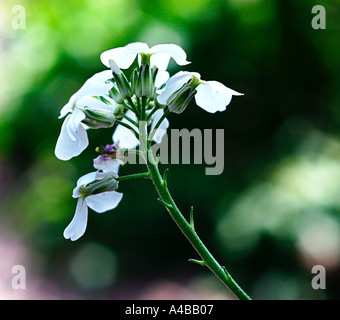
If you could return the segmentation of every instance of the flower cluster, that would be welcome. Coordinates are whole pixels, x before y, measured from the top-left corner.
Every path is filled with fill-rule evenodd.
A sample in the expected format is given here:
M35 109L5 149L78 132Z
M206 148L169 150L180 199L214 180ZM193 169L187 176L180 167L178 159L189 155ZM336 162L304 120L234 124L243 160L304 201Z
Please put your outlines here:
M87 225L88 207L99 213L113 209L118 205L122 198L122 193L117 192L119 178L118 174L119 168L123 161L125 151L135 149L141 143L139 128L139 122L147 122L148 132L148 143L160 143L169 126L169 122L166 117L171 112L179 114L183 112L194 97L198 106L211 113L219 111L224 111L234 95L243 95L216 81L204 81L198 73L185 71L181 71L171 77L167 70L171 57L180 67L189 64L186 54L182 48L174 44L160 44L149 48L146 43L137 42L103 52L100 57L101 61L108 69L98 73L89 78L61 110L59 118L65 118L61 130L55 149L55 155L62 160L68 160L81 154L89 145L88 130L93 129L114 127L112 139L113 144L96 148L101 154L94 161L94 167L98 170L85 175L77 181L77 185L73 192L73 197L78 199L76 210L74 217L64 232L64 237L73 240L77 240L84 234ZM137 60L137 66L128 78L124 69L128 69Z

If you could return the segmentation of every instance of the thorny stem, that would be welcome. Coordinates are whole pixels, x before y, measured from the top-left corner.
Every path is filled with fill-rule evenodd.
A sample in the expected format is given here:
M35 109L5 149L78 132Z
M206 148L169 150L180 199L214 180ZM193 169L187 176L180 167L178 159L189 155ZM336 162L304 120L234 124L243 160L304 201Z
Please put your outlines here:
M193 226L193 220L189 224L176 205L168 189L166 180L162 178L148 143L147 128L145 121L140 121L140 144L145 157L146 163L150 177L156 189L159 196L159 200L165 207L174 221L200 256L203 261L192 260L190 261L198 263L203 266L207 266L222 282L225 285L232 291L235 296L242 300L250 300L250 297L244 292L227 271L225 267L221 266L215 259L203 243L197 234ZM143 120L146 114L142 115L140 120ZM145 111L145 104L141 109ZM142 100L142 104L144 104L146 100Z

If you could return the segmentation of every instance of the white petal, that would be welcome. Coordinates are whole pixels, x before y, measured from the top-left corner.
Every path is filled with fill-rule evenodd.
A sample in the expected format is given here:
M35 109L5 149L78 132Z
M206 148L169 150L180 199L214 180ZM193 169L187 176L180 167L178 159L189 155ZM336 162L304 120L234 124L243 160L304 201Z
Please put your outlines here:
M213 113L220 111L224 111L231 100L233 95L243 95L225 86L221 83L216 81L208 81L201 84L196 88L197 92L195 98L197 105L199 106L208 112Z
M112 60L117 61L121 55L121 54L124 49L124 47L119 47L117 48L111 49L103 52L100 56L100 59L103 64L107 67L110 68L109 60Z
M83 111L77 108L76 107L71 115L71 116L67 125L67 130L71 140L75 141L77 140L78 130L78 129L81 125L81 121L85 119L86 116L85 115Z
M223 84L217 81L201 81L204 82L206 84L208 84L214 91L219 92L231 94L237 96L241 96L245 94L241 93L240 93L234 90L227 87Z
M126 54L133 53L131 52L138 53L144 53L148 54L150 51L150 50L147 44L142 42L133 42L135 43L131 43L125 46L124 49L123 53Z
M135 43L131 43L124 47L115 48L110 50L108 50L102 53L100 57L101 60L104 65L110 68L109 60L114 60L118 66L122 69L126 69L129 68L134 61L138 53L143 52L144 52L148 53L149 49L149 48L145 43L137 42Z
M68 103L65 105L63 107L60 112L60 114L58 118L60 119L64 117L70 112L71 112L76 100L76 96L74 94L70 99Z
M86 131L83 125L80 123L76 132L71 139L68 128L71 116L72 115L68 115L63 124L61 130L60 134L58 138L55 150L55 156L61 160L68 160L73 157L77 156L87 147L89 143ZM72 139L75 138L75 140Z
M106 70L101 72L97 73L87 80L83 85L76 93L72 95L69 101L61 110L59 118L63 118L67 113L71 111L74 105L78 100L84 96L100 96L106 94L113 87L113 83L107 83L105 82L113 77L111 70Z
M157 143L161 143L163 137L166 133L169 126L169 121L165 118L160 125L156 131L153 137L153 141L154 141ZM155 112L153 116L153 120L151 126L151 131L152 131L160 119L163 115L165 110L161 109Z
M103 172L97 171L96 174L96 179L94 180L100 180L104 179L108 177L112 177L112 172Z
M82 108L88 107L88 108L97 110L101 110L112 111L113 113L113 106L107 104L98 99L89 96L85 96L81 98L76 102L76 105Z
M184 71L180 71L168 80L164 89L157 99L160 104L165 105L166 105L168 99L173 93L179 89L194 76L201 76L197 73L195 73Z
M122 163L121 161L114 159L108 159L110 160L106 160L106 168L104 169L102 169L102 171L107 172L112 172L118 176L118 174L120 166Z
M153 46L150 50L150 52L155 54L150 58L153 59L153 56L163 55L167 55L175 60L178 65L186 65L190 63L186 59L187 57L185 52L180 46L173 44L161 44ZM167 64L164 69L164 71L167 67ZM163 57L164 61L166 60Z
M88 196L85 200L88 206L93 210L99 213L100 213L116 208L123 196L123 194L115 191L108 191L110 192L105 192L94 195Z
M91 96L100 96L108 93L109 90L113 87L113 83L111 82L105 82L108 80L113 78L113 76L111 70L105 70L94 75L85 82L82 88L78 91L78 95L79 95L78 99L86 95Z
M63 234L65 238L74 241L80 238L85 232L87 226L88 214L88 209L85 200L81 198L78 199L78 200L75 214L71 222L66 229L65 229Z
M121 163L119 160L115 159L107 159L106 160L105 155L101 155L94 159L94 168L101 170L104 172L112 172L116 175L118 175L119 168L121 164Z
M139 144L139 141L135 136L129 129L124 127L120 125L118 125L113 135L113 141L119 145L119 148L128 149L132 149L136 148Z
M157 89L158 88L162 86L163 84L167 82L170 77L169 73L167 71L159 70L156 77L155 81L155 85Z
M167 54L163 54L161 53L159 54L153 54L150 58L150 63L151 67L154 66L155 66L160 70L166 70L167 68L171 57Z
M97 178L97 171L93 172L91 172L81 177L77 180L77 184L76 188L74 188L72 197L73 196L75 198L79 197L79 189L80 187L88 184L96 180Z
M139 145L139 141L131 131L127 128L123 126L119 125L118 125L114 132L113 137L113 142L117 144L119 148L127 149L131 149L135 148ZM137 122L138 120L136 116L132 111L128 110L125 114L133 120ZM122 122L127 123L134 129L138 132L138 128L132 124L127 120L123 118Z
M95 80L99 80L105 83L107 80L108 82L108 80L113 78L112 71L110 70L104 70L104 71L97 73L89 79L93 78L92 79L93 81Z
M95 168L99 170L103 170L103 172L106 167L106 162L105 155L99 155L98 157L93 160L94 169Z
M97 171L93 171L95 172L91 172L85 175L84 175L77 180L77 186L87 185L88 184L96 180L97 178Z

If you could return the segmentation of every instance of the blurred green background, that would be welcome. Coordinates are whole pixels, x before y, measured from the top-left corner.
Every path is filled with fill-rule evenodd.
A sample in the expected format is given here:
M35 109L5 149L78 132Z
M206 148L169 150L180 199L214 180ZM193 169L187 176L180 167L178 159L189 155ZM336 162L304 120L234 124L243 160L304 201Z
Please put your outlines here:
M226 112L210 115L192 103L183 114L170 116L171 128L225 129L225 171L219 176L205 176L205 165L162 165L161 170L170 167L169 187L180 209L189 216L190 206L194 205L196 230L218 261L227 268L239 284L255 299L336 299L340 297L340 90L339 0L170 0L141 1L133 0L21 0L26 12L26 28L17 30L12 27L14 1L4 0L0 5L0 299L227 299L232 297L209 271L186 260L198 257L158 201L154 188L149 181L130 181L120 184L120 191L124 192L123 200L116 210L101 214L90 212L87 231L79 241L71 242L62 238L63 231L73 217L76 202L71 196L77 178L93 170L92 163L97 145L110 143L112 132L108 130L90 130L90 146L78 157L64 163L53 156L62 121L57 119L61 108L75 91L93 74L105 69L99 58L101 52L136 41L148 42L149 46L160 43L175 43L183 47L192 63L184 69L199 72L204 80L216 80L246 95L234 98ZM11 289L12 265L25 265L27 276L26 290ZM312 7L321 3L327 11L327 30L313 30L311 23L313 18ZM323 265L326 269L326 290L314 290L311 285L313 265ZM120 174L144 170L138 167L124 166ZM170 69L172 74L179 70L173 62Z

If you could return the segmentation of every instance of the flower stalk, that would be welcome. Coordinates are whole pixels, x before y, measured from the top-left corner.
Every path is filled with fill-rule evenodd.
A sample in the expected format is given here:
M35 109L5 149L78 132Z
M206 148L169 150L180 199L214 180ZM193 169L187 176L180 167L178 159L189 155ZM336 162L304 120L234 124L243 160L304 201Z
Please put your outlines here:
M118 181L122 181L136 179L146 179L150 178L150 173L148 172L144 172L146 173L142 173L132 174L118 177L114 180Z
M140 140L142 151L146 157L145 156L146 164L150 177L155 187L160 198L160 202L165 206L171 217L203 260L199 263L208 267L222 282L226 286L230 289L235 296L241 300L250 300L250 298L241 288L230 275L225 268L218 263L203 243L197 234L194 228L192 214L191 215L191 223L188 222L178 208L169 191L166 181L160 174L158 167L148 143L147 126L145 122L141 122L139 127L140 131Z

